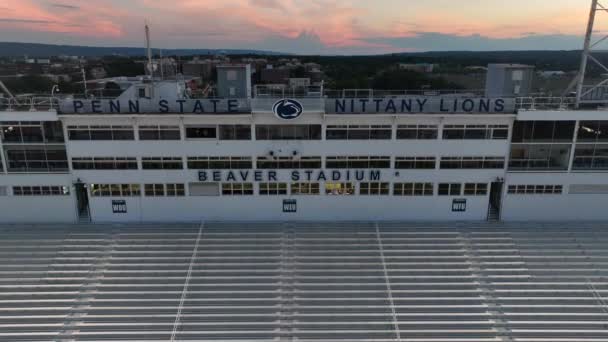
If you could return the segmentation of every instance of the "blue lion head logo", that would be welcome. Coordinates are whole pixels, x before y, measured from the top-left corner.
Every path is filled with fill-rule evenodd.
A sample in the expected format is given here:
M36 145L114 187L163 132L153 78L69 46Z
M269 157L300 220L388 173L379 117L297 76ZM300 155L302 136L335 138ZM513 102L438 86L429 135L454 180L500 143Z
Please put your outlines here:
M288 120L295 119L299 117L303 112L303 108L302 104L295 100L287 99L283 99L276 102L273 106L273 111L277 117Z

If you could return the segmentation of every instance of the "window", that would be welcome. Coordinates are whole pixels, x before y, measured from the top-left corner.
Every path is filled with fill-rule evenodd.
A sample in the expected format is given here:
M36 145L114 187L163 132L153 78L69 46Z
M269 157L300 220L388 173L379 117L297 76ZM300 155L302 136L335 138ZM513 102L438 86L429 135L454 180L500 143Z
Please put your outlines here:
M397 157L395 163L395 169L436 169L436 157Z
M572 142L574 137L575 121L516 121L513 128L512 143L533 142L544 142L548 143L559 142Z
M144 190L145 196L150 197L181 197L185 196L185 189L184 184L144 184Z
M190 196L220 196L220 183L189 183Z
M13 195L16 196L67 196L70 194L69 187L63 186L13 186ZM5 186L4 188L5 192L6 190Z
M524 77L524 73L523 70L513 70L512 73L512 81L523 81Z
M189 139L217 139L217 126L186 126L186 137Z
M553 194L563 194L563 185L508 185L508 193L511 194L529 195L542 194L548 195Z
M440 168L443 169L503 169L504 167L505 161L503 157L442 157L440 163Z
M318 183L292 183L291 186L291 194L294 195L319 195L320 193L320 184Z
M457 183L440 183L438 187L438 195L443 196L460 196L462 192L462 185Z
M569 194L608 194L608 184L571 184L569 187Z
M254 193L253 187L253 183L222 183L222 195L227 196L253 195Z
M390 186L389 183L384 183L375 182L371 183L360 183L360 192L359 190L360 195L389 195L390 190Z
M325 183L325 193L328 195L354 195L355 193L355 185L352 183Z
M236 81L238 77L237 72L236 70L227 70L226 73L226 79L229 81Z
M164 197L165 195L165 189L163 184L145 184L144 186L144 190L145 196L150 197Z
M111 141L117 141L134 140L134 132L132 126L68 126L68 139L74 141L104 140Z
M397 139L402 140L434 140L438 138L438 125L399 125L397 128Z
M273 157L270 156L266 157L257 157L257 168L260 169L318 169L322 168L322 157Z
M181 197L185 196L185 188L184 184L166 184L166 195L169 197Z
M138 88L137 89L137 93L139 98L150 98L150 89L147 87L140 87Z
M371 157L367 156L353 156L349 157L326 157L326 168L331 169L374 169L391 168L391 158L388 156Z
M508 125L445 125L443 131L443 139L448 140L504 140L508 139Z
M0 126L0 136L5 143L22 143L26 144L39 143L47 143L51 144L64 142L63 127L61 121L47 121L45 122L33 121L31 122L3 122Z
M142 160L142 168L145 170L158 170L162 169L179 170L183 169L183 162L181 157L143 157Z
M234 87L229 87L229 96L236 96L236 88Z
M571 150L571 144L512 144L509 165L509 169L513 171L528 170L541 170L554 171L567 170L569 165L569 161Z
M578 144L576 146L573 166L573 170L608 170L608 144Z
M581 121L579 124L579 130L577 140L579 142L608 142L608 121Z
M287 195L288 190L287 189L287 183L260 183L259 186L259 194L262 195Z
M207 170L236 169L253 169L253 163L251 157L188 157L187 163L189 169Z
M69 170L66 151L64 146L46 145L4 145L6 156L7 170L9 173L16 172L42 172L46 173L65 172Z
M478 196L482 196L487 195L488 189L488 184L484 183L466 183L464 189L464 195Z
M136 158L132 157L76 157L72 159L72 166L74 170L137 170L138 166Z
M434 187L433 183L395 183L393 193L396 196L434 196Z
M256 125L256 139L259 140L321 140L322 136L321 131L322 133L321 125Z
M219 125L220 136L220 140L251 140L252 138L251 129L251 125Z
M91 184L91 196L96 197L137 197L141 195L141 189L139 184Z
M345 125L341 126L327 126L326 135L326 140L390 140L392 137L392 127L389 125Z
M139 126L138 130L139 132L139 139L144 141L157 140L181 140L181 134L179 126L167 126L161 125L159 126L155 125L150 126Z

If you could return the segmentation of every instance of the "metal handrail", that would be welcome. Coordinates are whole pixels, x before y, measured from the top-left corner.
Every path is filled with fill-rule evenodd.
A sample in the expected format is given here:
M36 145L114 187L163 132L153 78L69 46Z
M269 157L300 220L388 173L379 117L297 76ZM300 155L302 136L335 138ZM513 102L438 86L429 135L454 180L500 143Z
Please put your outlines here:
M576 97L520 97L516 99L516 109L521 110L565 110L574 109L576 104Z
M29 96L27 97L5 98L0 98L0 111L45 111L58 109L59 100L55 97L45 96Z

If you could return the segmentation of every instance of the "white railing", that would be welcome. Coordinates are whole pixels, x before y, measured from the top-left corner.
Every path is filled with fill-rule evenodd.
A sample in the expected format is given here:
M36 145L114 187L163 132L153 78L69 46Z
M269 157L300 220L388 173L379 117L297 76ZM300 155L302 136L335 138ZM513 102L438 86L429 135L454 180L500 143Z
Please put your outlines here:
M575 109L576 102L576 98L572 97L521 97L516 99L516 110L568 110Z
M0 98L0 111L43 111L54 110L58 108L58 99L53 97L47 96L27 96L29 97L6 98Z
M459 89L450 89L432 90L428 89L410 90L389 90L367 89L347 89L337 90L329 89L324 92L325 97L332 98L379 98L405 96L446 96L469 97L484 97L484 90L470 89L465 90Z

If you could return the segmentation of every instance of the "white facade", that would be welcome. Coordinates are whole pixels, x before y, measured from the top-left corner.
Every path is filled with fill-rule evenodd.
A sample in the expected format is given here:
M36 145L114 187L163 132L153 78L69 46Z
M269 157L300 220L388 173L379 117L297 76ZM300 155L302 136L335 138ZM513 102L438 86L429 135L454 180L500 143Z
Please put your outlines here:
M574 167L575 151L582 142L576 140L581 123L590 120L602 120L606 111L528 111L497 113L377 113L326 114L327 103L319 99L303 99L305 111L296 119L282 120L269 109L277 99L253 99L251 113L122 113L66 114L53 112L0 112L0 124L3 128L2 155L2 172L0 176L0 222L70 222L88 220L95 222L185 222L205 220L263 220L267 221L320 220L482 221L490 217L507 221L608 220L608 213L603 204L608 198L608 179L602 170L579 170ZM41 172L19 171L20 163L13 158L23 149L24 158L35 158L27 154L43 145L25 137L28 122L61 120L65 143L49 142L44 150L47 155L64 146L67 160L64 171ZM564 141L516 141L519 137L512 138L515 122L571 122L572 138ZM549 161L567 164L564 169L537 169L537 161L527 155L531 168L517 169L512 159L518 146L522 151L551 149L553 145L571 151ZM258 129L265 126L274 129L280 125L320 130L316 138L270 140L260 139ZM190 167L190 160L220 157L245 158L251 166L243 168L223 167ZM127 137L80 139L76 134L109 127L127 132ZM141 134L151 127L170 127L178 140L142 140ZM314 167L261 167L260 163L280 161L297 162L313 157L321 163ZM383 131L384 138L335 138L336 131L360 130L372 132ZM332 167L338 158L381 158L382 162L369 162L369 166ZM226 140L220 128L236 125L250 132L250 139ZM435 138L404 138L401 132L413 128L434 130ZM129 164L107 168L75 166L84 163L96 164L95 158L108 158ZM146 169L146 158L165 159L180 167L168 169ZM476 130L487 137L454 138L449 132ZM353 190L341 195L330 194L335 187L335 183L352 183ZM251 186L250 193L224 193L224 185ZM403 167L405 161L430 159L434 167ZM207 196L198 196L191 188L202 184L218 191ZM316 189L316 193L303 195L293 189L301 182ZM22 124L24 141L16 144L13 129ZM284 192L265 194L265 186L285 186ZM422 194L406 189L430 184L433 188ZM82 184L86 190L86 216L78 188ZM148 194L147 185L161 185L160 194ZM65 193L52 195L49 186L62 187ZM183 187L179 195L170 195L169 187ZM383 189L376 192L367 189L375 186ZM206 137L207 129L215 133Z

